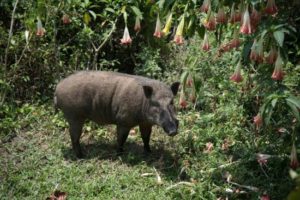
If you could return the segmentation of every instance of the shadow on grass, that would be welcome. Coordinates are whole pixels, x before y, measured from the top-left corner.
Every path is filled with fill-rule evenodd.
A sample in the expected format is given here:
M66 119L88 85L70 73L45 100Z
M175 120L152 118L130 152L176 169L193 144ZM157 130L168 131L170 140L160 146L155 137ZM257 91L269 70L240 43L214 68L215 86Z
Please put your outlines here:
M107 140L108 141L102 140L89 144L81 143L82 148L85 156L82 160L87 160L96 158L100 160L108 160L113 161L120 160L124 163L131 166L140 165L138 164L145 163L151 167L155 167L159 172L165 175L167 179L172 180L178 179L177 178L181 168L178 164L178 157L176 157L168 150L164 149L163 145L153 145L151 154L145 155L144 152L143 145L138 144L135 142L127 141L124 147L125 152L118 156L116 149L116 145L114 142ZM78 160L73 151L72 146L64 146L62 149L63 155L65 159L74 161Z

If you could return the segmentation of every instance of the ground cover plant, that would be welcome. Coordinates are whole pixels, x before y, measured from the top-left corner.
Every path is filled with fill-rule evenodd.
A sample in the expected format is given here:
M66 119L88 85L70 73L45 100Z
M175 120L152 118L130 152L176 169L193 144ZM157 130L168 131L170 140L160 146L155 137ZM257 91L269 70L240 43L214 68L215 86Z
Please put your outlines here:
M297 0L288 2L279 0L238 0L234 1L220 0L158 0L117 1L107 0L23 1L19 0L9 1L0 2L0 179L0 199L185 199L286 199L295 200L300 198L298 162L300 121L300 64L299 38L300 16L298 12L300 6ZM180 126L180 133L171 139L159 128L155 128L150 144L154 150L151 155L145 156L138 128L131 130L123 155L117 155L115 126L98 126L93 123L85 125L81 141L86 155L85 159L77 159L71 148L68 126L61 112L55 113L53 106L53 91L58 81L77 70L96 70L115 71L146 76L169 83L180 80L181 84L176 104Z

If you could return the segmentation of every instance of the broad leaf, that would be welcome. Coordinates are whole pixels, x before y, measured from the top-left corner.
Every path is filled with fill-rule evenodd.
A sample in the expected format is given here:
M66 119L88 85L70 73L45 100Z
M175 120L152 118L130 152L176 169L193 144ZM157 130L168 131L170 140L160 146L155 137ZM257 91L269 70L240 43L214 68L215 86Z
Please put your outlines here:
M87 13L84 13L83 19L85 24L89 25L88 24L90 23L91 19L90 15L88 14L90 13L85 12Z
M89 11L89 12L92 16L95 21L96 18L96 13L94 11L90 10Z
M300 108L300 99L294 96L290 95L287 99L286 97L286 101L291 103L295 105L299 110Z
M135 6L131 6L131 8L135 14L139 19L143 19L142 13L139 8Z
M300 123L300 117L299 112L297 108L293 103L287 102L287 104L291 109L293 114L296 118L298 123Z
M277 30L279 31L276 31L273 33L274 37L276 40L279 46L282 47L283 46L284 36L284 32L281 30Z
M188 71L184 71L181 76L180 81L182 85L182 89L185 90L186 85L186 81L189 73Z

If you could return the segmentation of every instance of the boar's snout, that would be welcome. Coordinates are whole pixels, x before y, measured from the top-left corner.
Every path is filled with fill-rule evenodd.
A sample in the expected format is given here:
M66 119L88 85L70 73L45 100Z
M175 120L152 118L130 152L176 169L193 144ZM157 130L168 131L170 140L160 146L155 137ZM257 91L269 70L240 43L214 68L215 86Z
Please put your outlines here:
M163 123L163 128L166 133L170 136L173 136L177 135L178 131L178 126L179 122L176 118L174 121L175 122L171 122L164 124Z

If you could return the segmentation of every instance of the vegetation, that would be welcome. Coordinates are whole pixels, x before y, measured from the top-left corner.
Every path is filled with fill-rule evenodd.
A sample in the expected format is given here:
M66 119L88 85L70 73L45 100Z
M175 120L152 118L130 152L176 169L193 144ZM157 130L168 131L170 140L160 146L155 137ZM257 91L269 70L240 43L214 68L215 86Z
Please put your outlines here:
M300 130L300 42L300 17L298 13L300 6L297 0L287 3L282 0L238 0L234 1L220 0L179 0L139 0L133 1L111 0L80 1L76 0L53 1L39 0L35 1L5 0L0 2L0 190L0 199L54 199L54 195L70 199L227 199L300 199L298 152L300 148L299 136ZM119 157L115 152L114 126L99 127L92 123L85 126L82 141L87 158L78 160L72 152L67 125L61 113L55 113L51 103L56 82L77 70L111 70L151 77L169 83L175 80L181 80L181 88L177 100L178 113L180 121L180 133L174 138L167 137L160 128L155 129L151 143L154 150L150 156L144 157L138 129L131 131L125 153Z

